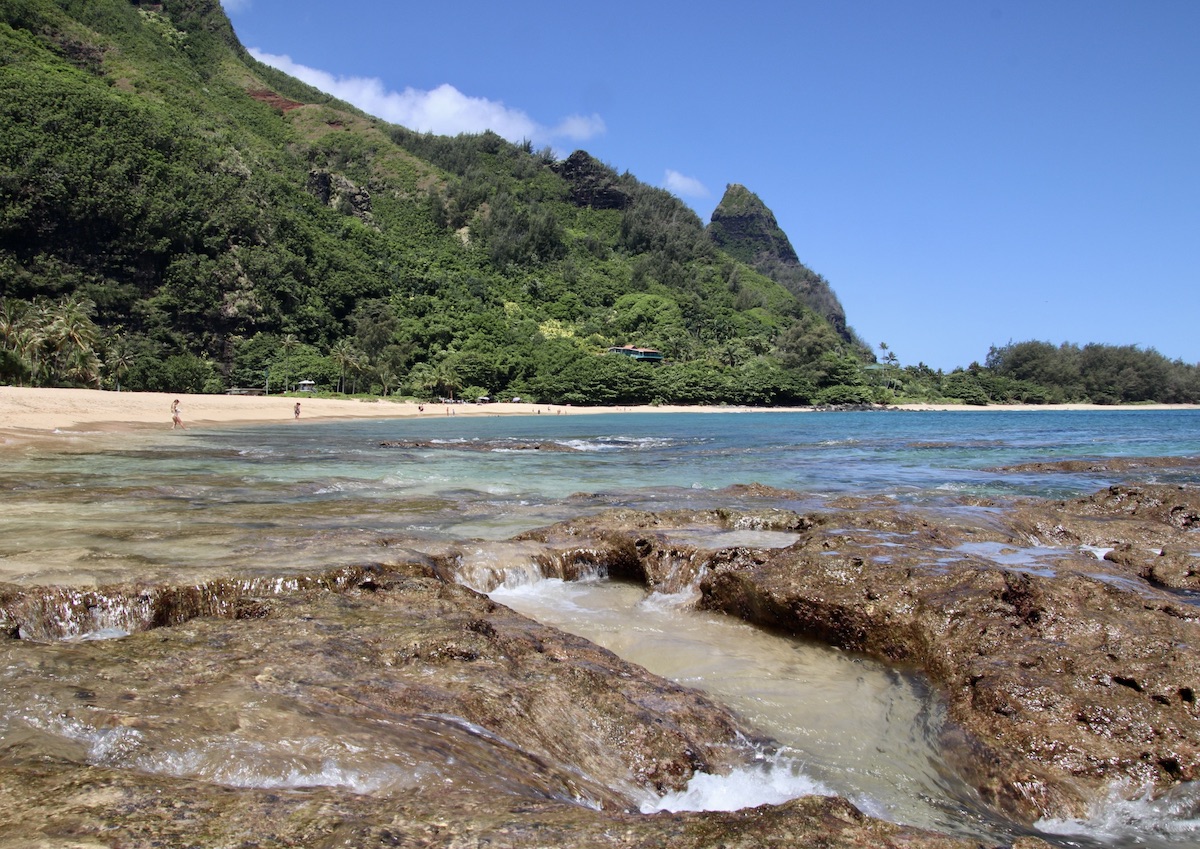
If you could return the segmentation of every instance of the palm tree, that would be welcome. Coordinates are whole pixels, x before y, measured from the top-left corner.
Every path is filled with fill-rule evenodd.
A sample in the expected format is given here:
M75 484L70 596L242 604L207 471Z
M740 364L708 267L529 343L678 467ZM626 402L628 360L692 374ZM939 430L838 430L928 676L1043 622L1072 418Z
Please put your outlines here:
M68 347L89 350L93 349L98 337L98 331L91 318L96 306L92 301L76 294L58 302L51 312L51 320L57 332Z
M437 385L437 377L433 368L427 363L418 363L411 370L407 379L408 386L413 389L415 393L424 398L433 398Z
M51 349L48 361L48 379L53 382L63 381L88 384L97 383L99 378L99 359L94 351L100 333L90 317L95 308L92 301L75 294L46 307L45 317L48 324L48 341Z
M89 348L71 348L62 365L61 376L73 383L99 387L101 363L99 358L94 351Z
M356 354L349 339L343 338L335 342L330 351L330 356L338 367L340 372L339 391L344 394L346 390L346 378L347 372L356 361Z
M888 343L884 342L879 345L881 351L885 354L883 361L885 369L885 378L887 388L893 388L893 380L891 375L898 365L898 358L894 352L889 349ZM899 383L898 378L895 382L898 389Z
M453 400L455 391L461 387L461 380L457 372L452 358L446 356L435 368L436 388L440 389L445 396Z
M290 379L290 357L293 350L298 347L300 343L298 339L294 334L288 333L281 339L280 346L284 354L285 362L285 372L284 376L285 392L288 390Z
M104 367L113 377L115 381L116 391L120 391L120 380L123 374L127 373L133 363L133 358L129 351L124 337L118 334L114 338L108 350L104 363Z
M378 367L377 372L381 385L382 396L386 397L397 384L397 377L390 366L385 364Z
M0 351L3 355L0 359L0 364L4 364L4 370L20 383L29 365L24 353L24 342L26 319L28 306L25 302L8 298L0 298Z
M359 378L365 374L370 369L369 359L365 353L357 349L352 349L349 365L352 379L351 388L351 394L355 394L357 390L357 382Z
M48 322L45 319L45 308L36 304L27 314L17 333L16 342L16 350L25 363L29 371L31 387L41 385L45 368L46 355L52 345Z
M22 324L22 315L27 310L23 302L8 298L0 298L0 343L4 350L15 350L17 334Z

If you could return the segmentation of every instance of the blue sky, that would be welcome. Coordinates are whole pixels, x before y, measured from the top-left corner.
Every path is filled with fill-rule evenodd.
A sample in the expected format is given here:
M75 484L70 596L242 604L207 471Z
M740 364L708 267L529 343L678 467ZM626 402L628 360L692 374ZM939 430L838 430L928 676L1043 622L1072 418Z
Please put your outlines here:
M885 341L903 363L949 369L985 359L990 346L1015 341L1133 344L1191 363L1200 363L1200 7L1198 0L846 0L713 3L666 0L609 0L603 4L462 2L407 3L382 0L223 0L240 40L260 58L392 122L445 134L489 130L567 155L577 148L681 197L706 221L729 183L743 183L772 209L803 262L829 279L856 331L873 346Z

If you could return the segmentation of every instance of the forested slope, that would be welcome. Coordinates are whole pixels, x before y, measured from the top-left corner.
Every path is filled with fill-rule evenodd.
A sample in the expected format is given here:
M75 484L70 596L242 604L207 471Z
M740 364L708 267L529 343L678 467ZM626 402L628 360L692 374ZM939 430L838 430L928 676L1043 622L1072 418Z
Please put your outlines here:
M577 150L565 159L488 134L439 137L387 124L252 59L243 48L216 0L0 0L0 382L195 392L268 385L276 392L306 377L326 390L465 397L491 394L570 403L850 403L950 396L983 402L1016 392L1048 400L1085 391L1124 401L1131 395L1080 377L1062 392L983 366L964 377L899 365L891 353L881 366L848 326L840 303L825 278L802 265L768 209L747 188L731 186L708 227L681 201ZM1198 394L1194 367L1168 363L1175 395ZM625 345L659 349L666 361L655 367L606 350Z
M0 278L3 282L3 377L23 382L198 391L310 378L329 388L438 394L490 392L574 402L727 400L763 403L807 401L827 379L821 357L856 363L871 355L842 337L784 287L718 249L695 213L675 198L578 152L565 161L489 133L451 138L419 134L381 122L252 60L238 42L218 3L202 0L130 3L126 0L0 0ZM668 359L659 369L603 352L620 344L658 348Z

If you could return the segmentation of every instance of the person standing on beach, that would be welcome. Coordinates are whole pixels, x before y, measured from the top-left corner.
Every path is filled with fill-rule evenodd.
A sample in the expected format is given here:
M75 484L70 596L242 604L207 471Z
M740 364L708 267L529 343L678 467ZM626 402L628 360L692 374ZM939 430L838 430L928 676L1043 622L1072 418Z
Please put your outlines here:
M182 423L180 407L180 401L176 398L171 405L172 429L180 428L181 429L186 429Z
M299 419L301 411L301 403L296 401L294 408L294 418Z

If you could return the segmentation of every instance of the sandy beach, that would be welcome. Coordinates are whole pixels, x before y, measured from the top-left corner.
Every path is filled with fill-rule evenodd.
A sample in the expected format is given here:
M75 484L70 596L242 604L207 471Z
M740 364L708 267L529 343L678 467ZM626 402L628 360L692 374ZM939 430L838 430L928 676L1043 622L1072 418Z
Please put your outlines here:
M0 445L62 435L77 436L89 432L115 432L171 427L171 401L180 399L183 425L189 428L218 424L243 424L294 421L294 404L301 402L300 424L312 421L357 418L398 418L424 416L464 415L469 416L590 414L620 412L722 412L747 411L751 408L715 406L578 407L541 404L503 402L487 404L418 404L411 401L342 399L314 397L200 395L0 386ZM980 407L945 404L907 404L895 409L926 411L978 410L1123 409L1132 411L1151 409L1200 409L1199 405L1142 405L1118 408L1079 404L1051 406L1041 405L999 405Z
M331 419L454 416L551 415L626 412L698 412L727 411L746 408L678 406L599 407L503 402L486 404L460 403L451 405L384 399L367 400L295 396L178 395L164 393L0 386L0 444L61 435L75 437L87 433L107 433L156 428L171 429L171 401L180 400L181 419L186 428L202 428L209 425L326 421ZM293 416L296 402L302 404L299 421Z

